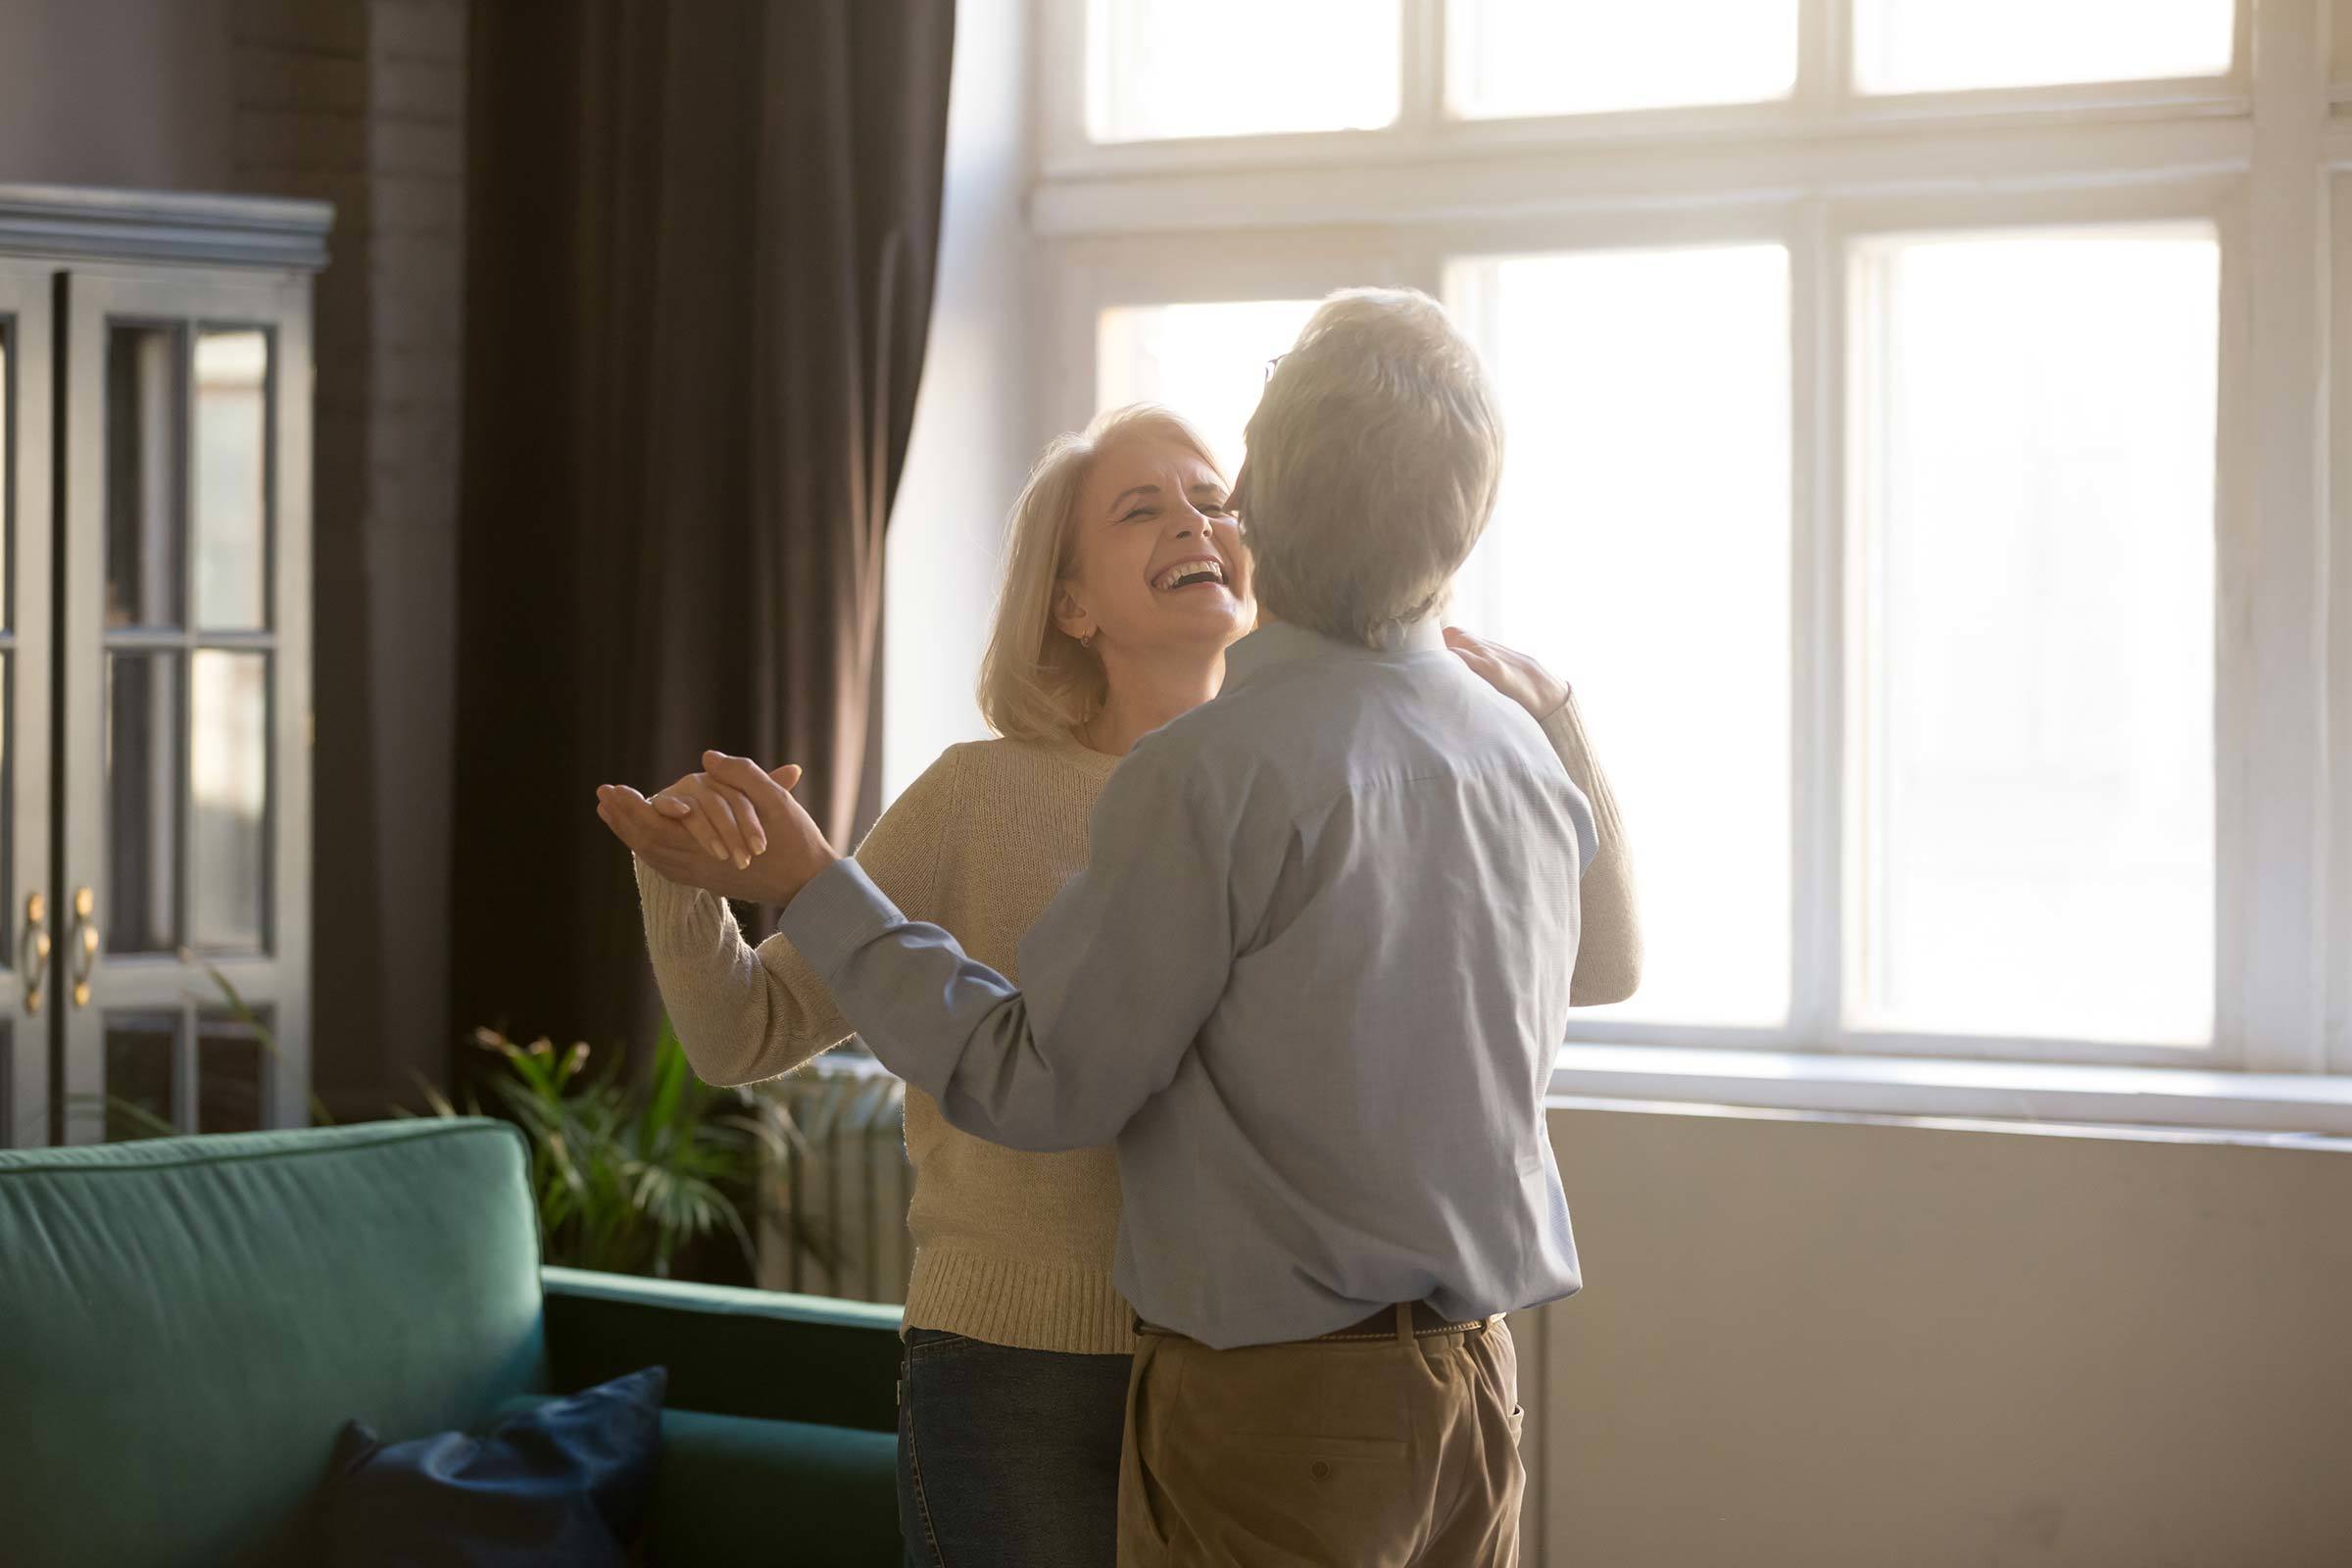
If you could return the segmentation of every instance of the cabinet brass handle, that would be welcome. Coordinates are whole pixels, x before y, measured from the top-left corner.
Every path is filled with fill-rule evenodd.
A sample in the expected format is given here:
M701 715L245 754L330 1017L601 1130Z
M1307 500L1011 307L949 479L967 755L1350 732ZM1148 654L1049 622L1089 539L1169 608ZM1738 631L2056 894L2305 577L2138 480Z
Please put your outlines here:
M24 925L19 948L19 968L24 988L24 1009L28 1015L38 1012L44 999L43 983L52 948L52 942L46 926L46 900L40 892L27 895L24 913Z
M90 982L100 946L100 936L95 920L95 904L93 891L85 886L75 890L74 905L74 922L72 985L72 1004L77 1008L88 1005L90 994Z

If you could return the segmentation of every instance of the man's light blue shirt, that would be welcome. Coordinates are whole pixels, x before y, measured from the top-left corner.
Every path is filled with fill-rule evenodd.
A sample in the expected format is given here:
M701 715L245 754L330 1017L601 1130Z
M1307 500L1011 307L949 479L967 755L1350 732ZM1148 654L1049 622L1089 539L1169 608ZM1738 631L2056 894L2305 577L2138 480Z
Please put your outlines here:
M1145 1319L1219 1348L1309 1338L1355 1323L1394 1301L1426 1301L1451 1320L1529 1308L1579 1289L1577 1252L1541 1108L1553 1053L1565 1033L1579 930L1578 882L1597 844L1591 808L1534 720L1471 673L1425 623L1396 651L1364 650L1281 624L1256 631L1230 650L1222 695L1143 739L1113 772L1093 810L1090 863L1042 914L1019 948L1023 990L968 958L944 929L906 920L850 859L815 877L785 911L781 927L883 1063L934 1096L954 1126L1018 1150L1114 1146L1124 1203L1113 1283Z

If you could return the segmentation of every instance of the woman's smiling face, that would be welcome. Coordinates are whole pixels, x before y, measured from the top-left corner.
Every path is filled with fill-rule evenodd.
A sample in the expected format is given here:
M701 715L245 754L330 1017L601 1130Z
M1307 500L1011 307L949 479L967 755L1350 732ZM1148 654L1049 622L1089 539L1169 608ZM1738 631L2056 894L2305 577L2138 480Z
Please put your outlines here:
M1146 655L1191 647L1213 655L1250 631L1256 618L1249 561L1224 480L1212 464L1187 443L1159 430L1138 429L1116 437L1097 454L1079 494L1072 531L1072 561L1056 602L1056 619L1064 631L1083 640L1092 631L1099 655Z

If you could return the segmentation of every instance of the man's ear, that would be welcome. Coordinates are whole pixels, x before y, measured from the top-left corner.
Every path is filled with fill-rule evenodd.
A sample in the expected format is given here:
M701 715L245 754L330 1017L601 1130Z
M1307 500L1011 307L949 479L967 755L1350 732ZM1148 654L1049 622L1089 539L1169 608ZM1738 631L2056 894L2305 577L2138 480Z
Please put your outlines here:
M1056 585L1053 608L1053 614L1056 626L1071 638L1082 640L1095 630L1096 620L1077 600L1066 580Z

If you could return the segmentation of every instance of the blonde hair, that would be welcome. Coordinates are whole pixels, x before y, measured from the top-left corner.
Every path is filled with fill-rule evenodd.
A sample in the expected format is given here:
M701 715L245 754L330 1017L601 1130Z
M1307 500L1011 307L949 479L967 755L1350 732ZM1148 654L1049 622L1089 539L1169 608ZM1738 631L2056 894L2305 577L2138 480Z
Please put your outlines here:
M1053 608L1060 586L1075 562L1077 501L1097 456L1111 441L1130 432L1153 430L1187 446L1222 477L1222 472L1202 434L1172 410L1147 402L1099 414L1083 430L1056 435L1041 455L1012 509L1004 570L989 643L981 664L977 694L985 722L1001 737L1038 740L1059 738L1097 715L1106 699L1105 673L1099 658L1056 625Z
M1241 507L1250 531L1255 591L1268 615L1370 648L1393 646L1407 625L1435 612L1492 516L1501 473L1502 427L1494 397L1475 350L1434 299L1411 289L1350 289L1328 297L1276 367L1250 425Z

